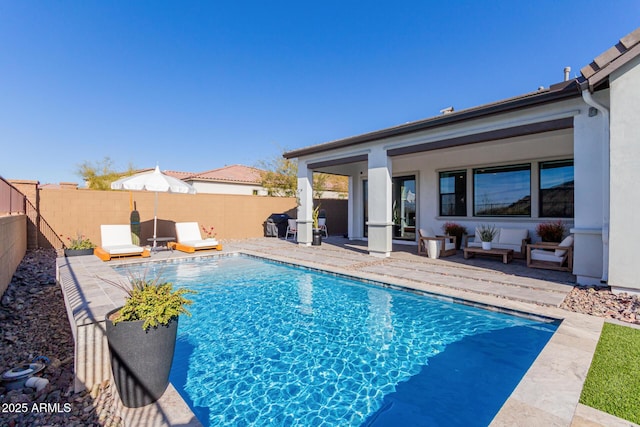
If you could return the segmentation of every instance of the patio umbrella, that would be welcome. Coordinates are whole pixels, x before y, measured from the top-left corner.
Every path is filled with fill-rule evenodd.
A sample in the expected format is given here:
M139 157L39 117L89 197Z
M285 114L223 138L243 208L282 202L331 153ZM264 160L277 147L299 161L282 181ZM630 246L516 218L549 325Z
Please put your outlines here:
M113 182L111 188L117 190L142 190L155 192L154 217L153 247L156 248L157 228L157 217L158 193L163 192L189 194L196 194L196 188L176 178L164 174L160 172L159 166L156 166L155 170L151 172L145 172L122 178Z

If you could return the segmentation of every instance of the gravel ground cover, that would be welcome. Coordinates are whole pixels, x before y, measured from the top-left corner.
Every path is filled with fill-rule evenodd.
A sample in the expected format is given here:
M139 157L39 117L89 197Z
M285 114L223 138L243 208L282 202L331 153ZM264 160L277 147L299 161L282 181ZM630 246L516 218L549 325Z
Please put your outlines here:
M56 250L35 250L28 252L20 264L0 302L0 372L4 373L10 369L31 362L38 356L45 356L50 362L42 372L41 376L49 381L48 385L40 391L28 387L8 391L5 383L0 383L0 426L121 426L121 419L111 411L112 393L108 382L96 386L91 390L73 393L73 339L65 308L61 290L55 279Z

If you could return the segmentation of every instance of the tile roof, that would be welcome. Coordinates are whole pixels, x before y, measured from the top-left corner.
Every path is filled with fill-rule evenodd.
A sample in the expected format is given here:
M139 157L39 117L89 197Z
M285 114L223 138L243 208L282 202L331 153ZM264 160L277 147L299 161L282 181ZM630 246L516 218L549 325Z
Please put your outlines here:
M189 178L189 177L194 175L194 173L190 172L164 170L162 173L169 176L179 179L183 180Z
M220 168L193 174L187 177L178 177L181 179L195 181L207 181L230 182L240 183L261 184L261 170L256 168L242 165L231 165Z
M581 74L588 81L590 90L593 90L598 84L602 82L614 71L640 54L640 27L619 40L617 44L598 56L588 65L581 69Z

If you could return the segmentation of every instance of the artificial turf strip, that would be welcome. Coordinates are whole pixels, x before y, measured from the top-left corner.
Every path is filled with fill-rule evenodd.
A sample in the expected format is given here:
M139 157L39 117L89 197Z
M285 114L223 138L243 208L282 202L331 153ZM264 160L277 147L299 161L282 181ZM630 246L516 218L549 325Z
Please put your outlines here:
M628 327L605 323L581 394L580 402L586 405L635 423L640 424L640 330Z

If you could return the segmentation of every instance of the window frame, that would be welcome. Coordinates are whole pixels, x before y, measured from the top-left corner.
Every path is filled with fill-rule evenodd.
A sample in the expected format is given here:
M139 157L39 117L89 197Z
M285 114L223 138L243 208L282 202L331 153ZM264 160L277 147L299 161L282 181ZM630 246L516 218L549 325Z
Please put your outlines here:
M533 210L532 201L533 185L532 162L526 162L524 163L518 163L495 166L477 167L472 169L472 179L473 217L483 218L492 217L521 218L533 218L532 211ZM528 213L518 214L501 214L492 212L488 214L478 214L476 205L476 201L478 197L476 191L477 176L481 170L482 174L492 172L509 172L509 169L516 171L520 170L524 171L528 171L529 175L528 186L528 192L529 200Z
M444 217L456 217L467 216L468 213L467 208L467 199L468 177L467 169L460 169L456 170L438 171L438 183L439 205L439 216ZM457 213L457 209L456 196L460 193L456 191L456 187L457 179L454 175L463 174L463 203L462 201L464 213L461 214ZM445 174L453 175L454 179L454 193L442 193L442 179ZM454 200L453 207L454 213L450 214L443 213L443 196L454 196Z
M543 218L575 218L575 160L571 158L572 159L567 159L547 160L538 162L538 217ZM552 169L542 167L546 164L556 164L560 167L571 165L573 172L573 179L574 185L573 190L572 211L570 216L546 215L543 209L543 187L542 189L543 170L547 170Z

